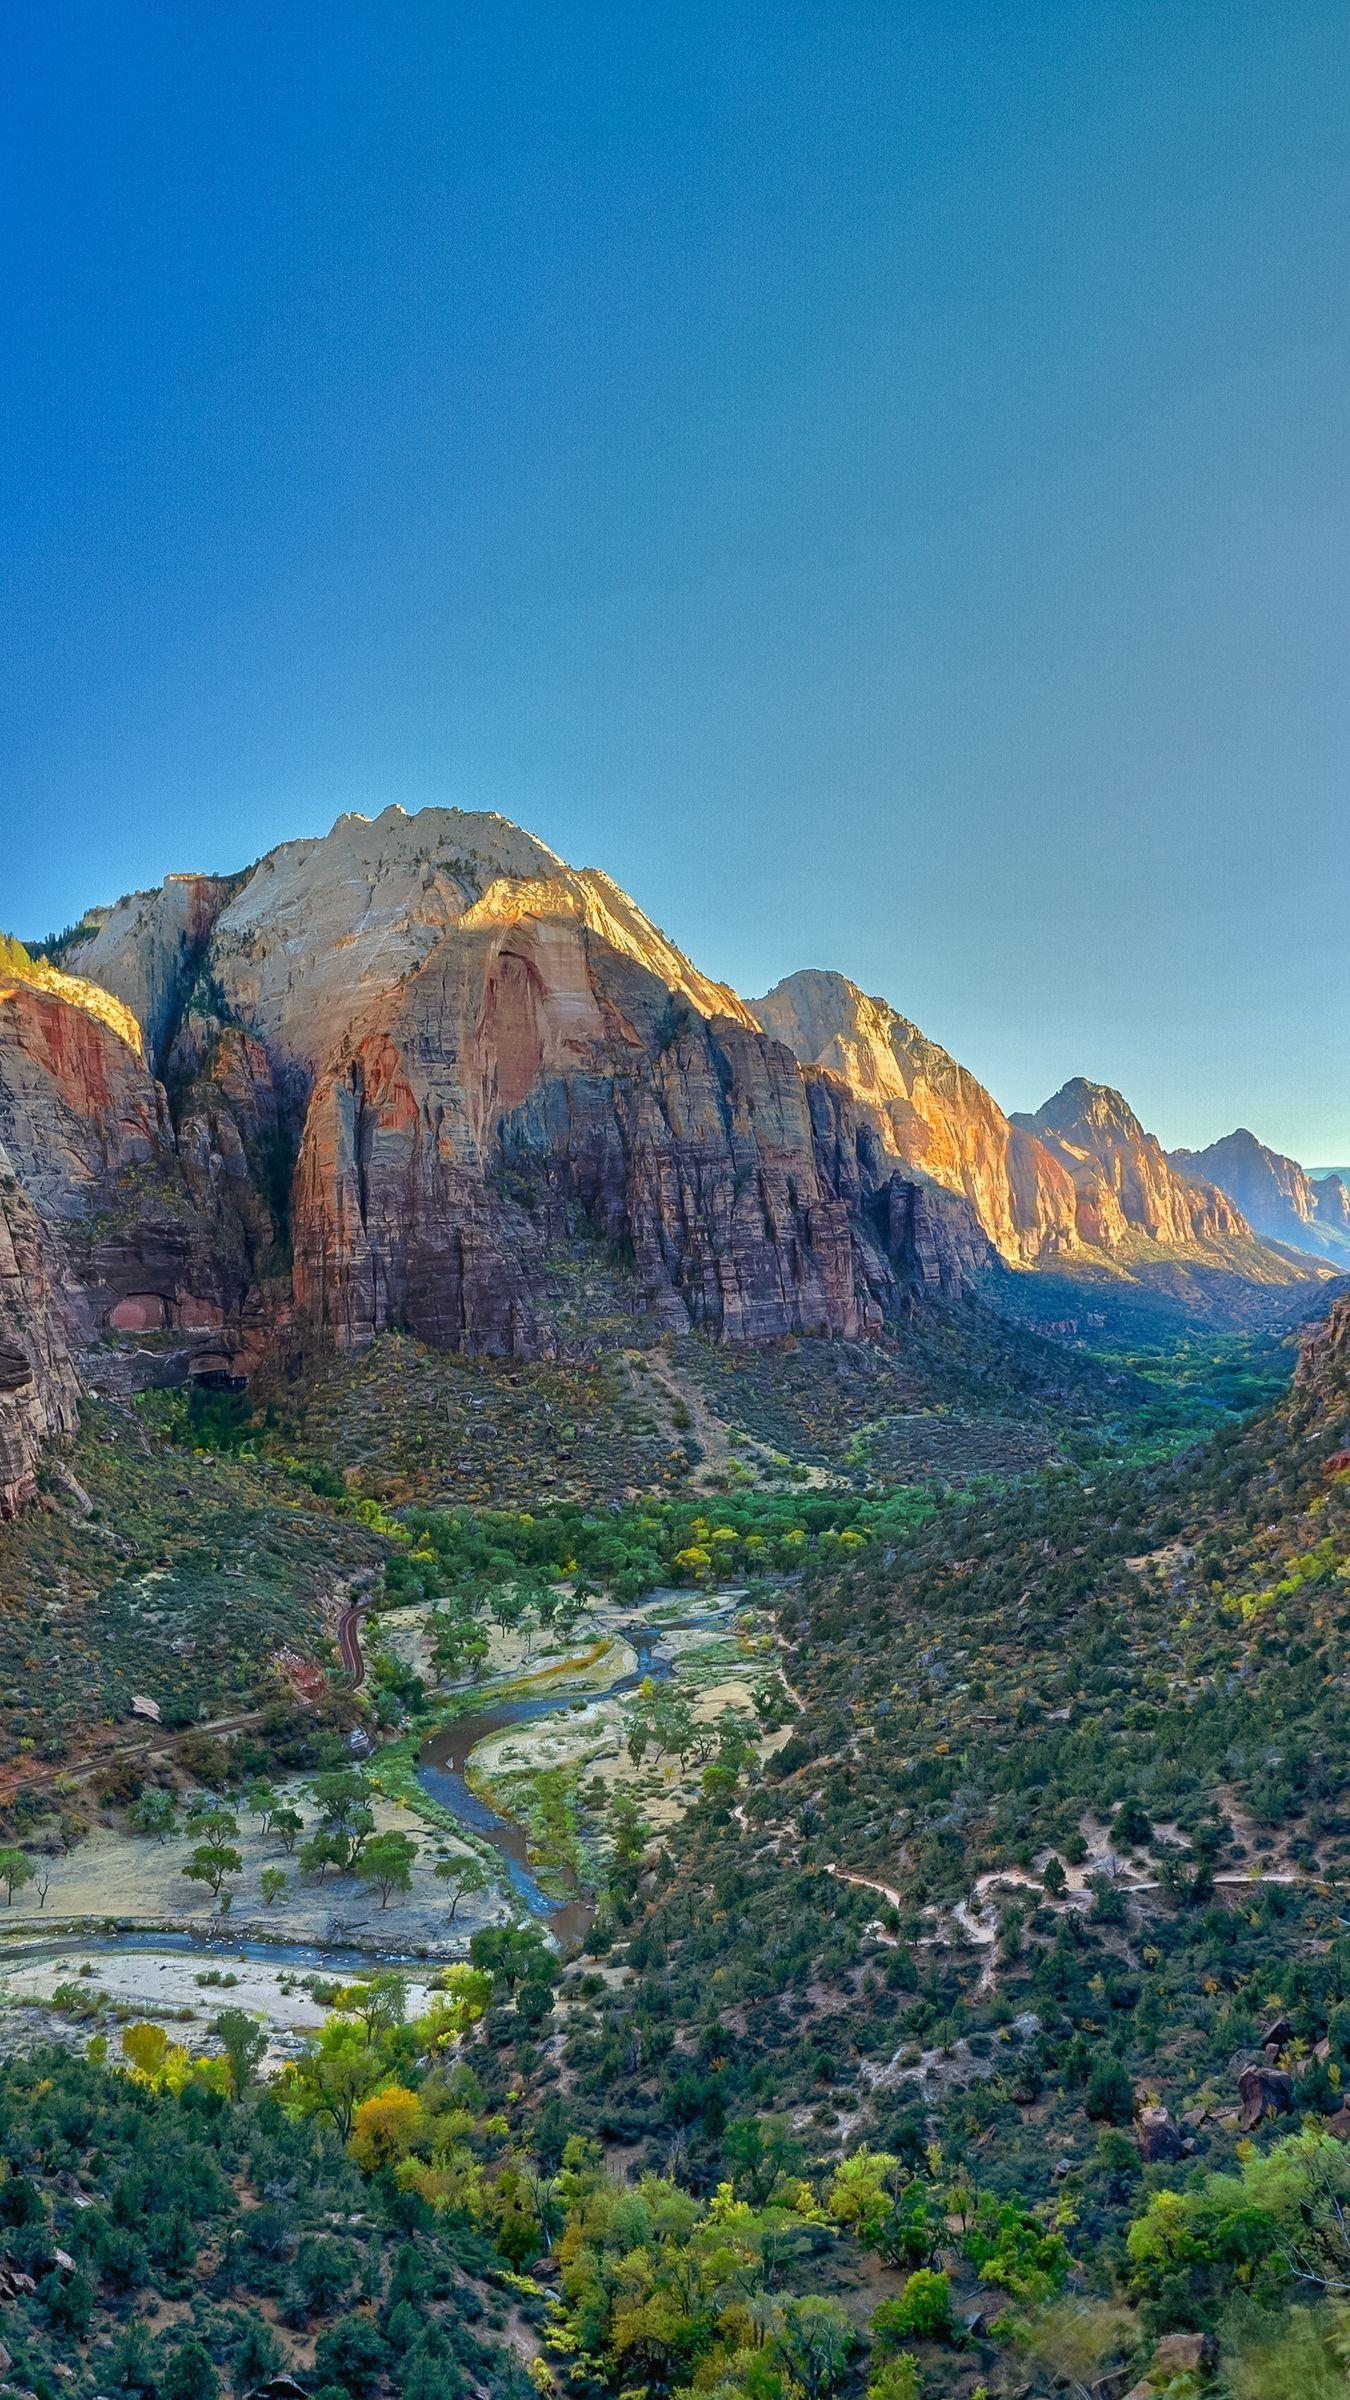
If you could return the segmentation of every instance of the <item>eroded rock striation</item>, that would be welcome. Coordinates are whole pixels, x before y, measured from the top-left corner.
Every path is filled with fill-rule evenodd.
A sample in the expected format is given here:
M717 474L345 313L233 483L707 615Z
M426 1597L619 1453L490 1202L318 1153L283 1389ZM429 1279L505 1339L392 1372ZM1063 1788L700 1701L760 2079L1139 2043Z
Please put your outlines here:
M34 1492L40 1450L53 1435L73 1430L79 1392L71 1351L82 1330L78 1297L64 1276L58 1249L20 1184L9 1159L0 1146L0 1516L10 1516Z
M701 1014L687 978L614 942L590 891L565 880L498 881L446 934L389 1008L354 1030L315 1086L302 1145L294 1208L297 1296L310 1315L346 1343L400 1321L434 1339L517 1353L548 1347L545 1297L549 1244L577 1215L631 1257L649 1305L664 1325L746 1340L799 1331L858 1334L879 1326L906 1278L931 1288L959 1288L968 1259L988 1256L974 1223L925 1206L913 1179L908 1209L889 1190L894 1170L831 1094L818 1103L792 1052L757 1029L746 1010Z
M1006 1262L1019 1266L1077 1256L1137 1259L1147 1245L1194 1254L1236 1242L1251 1245L1251 1228L1225 1194L1201 1176L1180 1172L1117 1092L1076 1078L1034 1115L1007 1115L974 1076L885 1001L867 995L841 975L810 969L790 976L752 1004L760 1023L787 1043L804 1066L840 1082L895 1158L967 1199L988 1239Z
M1079 1248L1073 1177L1033 1134L1012 1121L971 1073L882 999L869 997L841 974L806 969L784 979L751 1007L766 1029L788 1044L801 1064L836 1078L871 1119L891 1155L967 1199L990 1242L1006 1261L1022 1263Z
M1177 1173L1154 1135L1148 1133L1118 1091L1075 1077L1030 1117L1016 1119L1059 1159L1075 1182L1080 1238L1108 1254L1124 1250L1135 1235L1164 1248L1183 1251L1249 1237L1251 1230L1239 1210L1215 1185Z

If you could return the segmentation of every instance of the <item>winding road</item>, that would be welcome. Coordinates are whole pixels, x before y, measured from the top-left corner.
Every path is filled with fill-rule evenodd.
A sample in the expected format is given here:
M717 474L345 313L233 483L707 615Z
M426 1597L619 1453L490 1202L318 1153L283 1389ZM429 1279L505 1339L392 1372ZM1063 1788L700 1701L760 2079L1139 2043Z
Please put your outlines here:
M359 1688L365 1680L367 1669L358 1631L360 1618L374 1603L368 1598L344 1605L337 1622L337 1641L341 1663L350 1676L354 1688Z

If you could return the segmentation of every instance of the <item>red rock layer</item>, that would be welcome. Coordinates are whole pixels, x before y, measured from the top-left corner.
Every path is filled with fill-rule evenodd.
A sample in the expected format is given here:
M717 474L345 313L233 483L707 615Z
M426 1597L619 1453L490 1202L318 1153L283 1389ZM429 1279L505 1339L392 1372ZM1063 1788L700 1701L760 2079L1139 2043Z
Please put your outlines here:
M631 1256L650 1308L662 1324L746 1340L796 1331L860 1334L878 1325L896 1290L894 1269L856 1211L857 1197L830 1163L844 1147L856 1159L856 1132L843 1144L827 1104L816 1127L808 1084L789 1050L733 1018L706 1019L658 976L599 937L566 892L534 887L511 914L499 887L490 909L470 911L374 1022L353 1035L314 1087L293 1198L297 1300L344 1344L399 1323L430 1338L504 1353L544 1350L551 1339L543 1306L549 1240L573 1209Z

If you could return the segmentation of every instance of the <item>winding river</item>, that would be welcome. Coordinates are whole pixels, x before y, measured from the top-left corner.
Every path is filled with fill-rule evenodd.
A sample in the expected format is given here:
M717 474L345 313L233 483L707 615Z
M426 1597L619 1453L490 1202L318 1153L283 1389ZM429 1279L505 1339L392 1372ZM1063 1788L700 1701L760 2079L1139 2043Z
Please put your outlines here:
M594 1901L580 1890L561 1902L547 1895L530 1868L526 1835L521 1826L497 1813L472 1790L464 1773L475 1746L507 1727L529 1723L572 1707L582 1694L559 1692L491 1705L467 1712L432 1737L422 1752L415 1772L426 1794L499 1852L510 1886L529 1911L545 1925L565 1951L580 1946L595 1914ZM672 1675L674 1661L660 1646L660 1631L722 1621L720 1616L682 1618L678 1628L635 1624L615 1629L635 1653L636 1666L604 1687L583 1694L587 1703L619 1696L636 1689L644 1679L663 1680Z

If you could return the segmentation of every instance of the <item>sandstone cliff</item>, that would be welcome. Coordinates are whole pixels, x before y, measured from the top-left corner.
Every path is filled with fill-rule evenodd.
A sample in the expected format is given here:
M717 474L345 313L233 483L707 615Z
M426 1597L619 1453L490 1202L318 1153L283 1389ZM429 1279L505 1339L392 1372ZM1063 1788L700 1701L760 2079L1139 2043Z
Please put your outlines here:
M1241 1213L1213 1184L1178 1171L1118 1093L1075 1079L1033 1116L1007 1116L976 1078L883 1000L869 997L842 976L815 970L793 974L752 1005L761 1024L787 1042L803 1065L838 1079L894 1157L968 1200L992 1245L1012 1265L1040 1264L1069 1258L1147 1265L1149 1250L1222 1255L1226 1265L1243 1258L1260 1275L1280 1273L1279 1262L1260 1252Z
M73 1430L78 1392L70 1348L82 1329L77 1295L66 1283L56 1245L21 1187L8 1158L0 1146L0 1516L9 1516L33 1493L40 1450L53 1435Z
M499 879L441 940L397 995L352 1032L317 1082L306 1123L293 1204L297 1299L343 1343L400 1322L432 1339L515 1353L546 1348L548 1248L574 1212L631 1257L649 1305L663 1324L748 1340L795 1330L857 1334L880 1325L904 1275L935 1288L960 1288L963 1256L988 1255L968 1218L954 1240L941 1208L887 1198L891 1161L860 1167L858 1131L831 1098L813 1114L811 1090L793 1055L751 1023L748 1010L701 1014L685 974L669 979L668 957L613 929L616 911L584 878Z
M93 985L23 958L10 947L0 986L0 1138L10 1175L44 1231L45 1271L80 1287L87 1324L125 1332L169 1328L199 1333L242 1317L254 1292L259 1258L272 1233L250 1167L230 1152L229 1124L202 1113L176 1130L165 1091L145 1066L139 1028L124 1006Z
M1182 1176L1172 1167L1158 1140L1145 1129L1118 1091L1075 1077L1030 1117L1017 1119L1059 1158L1075 1182L1082 1239L1109 1254L1122 1250L1134 1235L1171 1250L1250 1238L1251 1229L1233 1203L1212 1184Z
M225 878L172 877L158 890L118 903L93 938L71 949L68 962L120 994L138 1014L156 1064L168 1068L168 1037L189 1008L241 1028L258 1041L299 1104L347 1032L415 973L438 943L499 881L560 887L610 945L646 963L704 1014L751 1019L735 993L704 978L608 877L595 870L573 871L533 836L496 814L432 808L410 815L394 804L374 818L345 814L324 837L283 844L243 874Z
M1315 1180L1294 1160L1271 1150L1243 1127L1200 1152L1171 1152L1171 1163L1183 1174L1203 1177L1225 1191L1257 1233L1332 1262L1350 1266L1350 1195L1338 1175Z
M1311 1406L1309 1432L1326 1436L1337 1445L1328 1464L1331 1472L1350 1470L1350 1294L1341 1286L1340 1295L1333 1303L1325 1319L1311 1328L1304 1338L1295 1375L1295 1393Z
M59 963L117 996L139 1024L147 1056L158 1070L163 1061L188 994L198 974L212 928L244 878L181 874L168 877L160 888L127 896L101 915L96 930L68 944Z
M882 999L869 998L843 976L815 969L792 974L751 1005L761 1024L791 1048L801 1064L834 1075L871 1118L892 1156L967 1198L988 1238L1004 1259L1015 1265L1079 1248L1074 1177L1032 1134L1010 1121L989 1092L956 1060Z
M730 1340L876 1329L916 1292L956 1298L996 1267L1233 1245L1258 1248L1223 1194L1177 1173L1115 1094L1073 1084L1033 1120L1010 1119L975 1078L911 1024L837 975L792 976L753 1007L701 974L606 875L568 867L529 834L494 815L389 808L373 819L346 815L320 840L287 843L240 875L174 877L93 919L64 955L100 988L27 963L0 992L0 1129L20 1186L64 1239L96 1324L216 1333L212 1367L246 1362L295 1301L328 1337L347 1345L404 1325L439 1343L536 1356L556 1342L559 1260L581 1234L605 1240L656 1321Z

